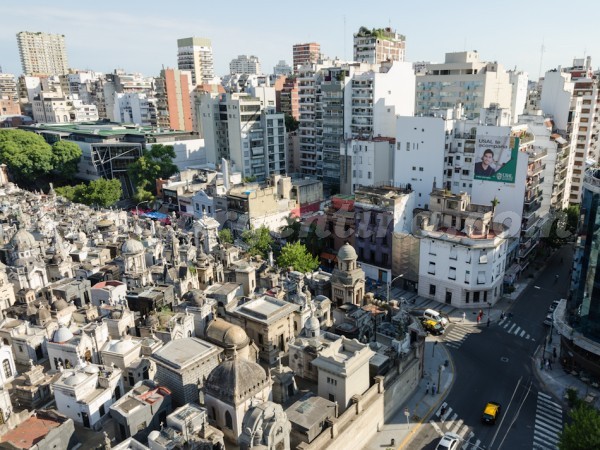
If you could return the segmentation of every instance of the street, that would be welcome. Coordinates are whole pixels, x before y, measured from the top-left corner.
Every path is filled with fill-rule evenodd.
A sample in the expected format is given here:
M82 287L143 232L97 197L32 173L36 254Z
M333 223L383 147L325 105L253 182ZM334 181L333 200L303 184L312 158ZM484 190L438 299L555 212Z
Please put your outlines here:
M572 252L570 247L564 247L551 257L546 267L532 283L523 291L502 320L495 320L487 327L485 315L480 326L451 324L442 339L451 352L456 372L456 379L443 404L443 415L440 407L412 441L410 448L434 449L442 435L449 431L459 434L463 439L462 449L511 449L556 448L558 434L562 428L564 416L560 402L547 394L535 375L534 364L540 364L541 355L550 329L542 323L553 300L566 296L568 275ZM502 404L501 413L495 425L483 424L481 418L485 406L490 400ZM548 358L552 353L552 342L546 348ZM562 370L557 363L553 370Z

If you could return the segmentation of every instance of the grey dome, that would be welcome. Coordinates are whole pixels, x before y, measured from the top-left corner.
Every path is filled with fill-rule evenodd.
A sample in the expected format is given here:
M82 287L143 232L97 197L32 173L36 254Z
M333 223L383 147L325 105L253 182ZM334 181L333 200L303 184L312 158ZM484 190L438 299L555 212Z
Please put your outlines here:
M207 379L205 384L206 392L219 399L231 403L237 403L251 397L264 388L269 382L269 378L265 371L258 363L239 358L235 358L223 362L212 370Z
M87 380L88 377L83 373L79 372L73 372L68 376L63 379L63 383L69 386L75 386L86 380Z
M359 257L358 256L355 250L349 243L345 243L340 249L338 252L337 256L338 260L346 261L349 260L355 260Z
M52 342L57 343L63 343L67 342L74 337L73 333L67 328L64 326L60 326L54 333L52 340Z
M33 235L23 228L20 228L11 239L10 244L18 251L29 250L36 247L37 243Z
M144 252L144 248L143 244L139 241L131 238L126 240L122 246L121 251L124 254L139 254Z
M315 331L320 330L320 323L318 319L313 315L310 315L312 316L306 321L304 326L307 331Z
M52 303L51 308L57 311L59 311L63 310L69 306L69 305L64 299L60 298L58 299Z
M40 305L40 306L37 313L38 315L38 319L42 320L46 320L51 318L51 314L47 307L43 305Z
M206 331L207 337L218 343L226 348L233 348L240 349L248 345L249 339L247 334L244 329L239 326L228 322L220 318L216 318L208 324Z

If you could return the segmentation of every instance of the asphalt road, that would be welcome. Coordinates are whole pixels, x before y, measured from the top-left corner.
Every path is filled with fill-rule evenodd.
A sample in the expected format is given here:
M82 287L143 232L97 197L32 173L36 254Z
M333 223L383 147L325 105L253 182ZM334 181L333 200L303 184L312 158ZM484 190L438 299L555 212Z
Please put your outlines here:
M549 259L547 266L513 304L510 310L512 316L507 316L502 323L491 323L490 327L485 326L485 315L481 327L472 327L458 348L449 347L455 365L456 375L455 382L445 401L450 413L443 417L432 417L433 425L423 426L410 448L434 449L439 440L440 433L451 430L463 434L469 442L465 449L483 448L497 450L534 449L534 430L539 429L539 398L547 398L535 375L533 364L539 364L539 359L534 361L534 354L539 346L543 346L550 329L542 323L553 300L563 298L568 290L569 271L572 255L572 247L563 247ZM495 425L481 424L481 416L487 401L494 401L502 404L502 413ZM564 418L559 411L556 415L557 427ZM542 429L544 435L550 435L557 430Z

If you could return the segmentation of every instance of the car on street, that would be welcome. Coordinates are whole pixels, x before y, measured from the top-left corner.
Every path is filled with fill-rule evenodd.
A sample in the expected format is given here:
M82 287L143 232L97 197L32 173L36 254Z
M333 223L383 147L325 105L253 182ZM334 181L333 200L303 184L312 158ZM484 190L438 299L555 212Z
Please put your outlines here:
M458 450L461 439L460 436L454 433L448 432L443 436L438 444L434 450Z
M482 422L486 424L495 424L496 421L501 411L501 405L496 402L491 401L486 404L482 416Z
M431 319L424 319L426 318L422 319L422 324L425 331L432 334L433 335L440 335L444 333L444 328L441 323Z
M558 305L560 301L558 300L554 300L550 306L549 308L549 312L551 313L555 310Z
M552 313L548 313L546 317L543 322L543 324L547 326L551 326L553 323L553 315Z

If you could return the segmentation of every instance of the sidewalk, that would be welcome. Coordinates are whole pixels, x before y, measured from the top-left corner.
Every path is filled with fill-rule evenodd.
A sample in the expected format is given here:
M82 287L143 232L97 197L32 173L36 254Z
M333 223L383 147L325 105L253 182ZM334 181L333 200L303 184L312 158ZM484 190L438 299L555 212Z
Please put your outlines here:
M439 407L454 382L454 366L449 353L442 343L434 344L438 339L428 337L425 346L424 376L421 380L417 388L409 398L396 412L374 436L364 450L392 450L406 448L412 438L418 431L423 421L427 420L433 411ZM441 387L435 395L431 395L431 389L426 393L428 382L431 387L435 383L437 388L439 379L441 383ZM448 360L448 367L443 365ZM408 410L408 418L404 410Z

